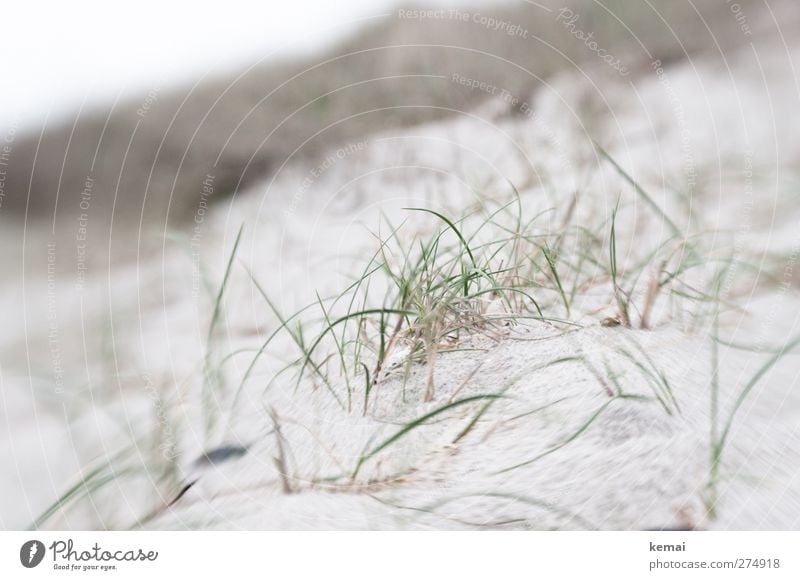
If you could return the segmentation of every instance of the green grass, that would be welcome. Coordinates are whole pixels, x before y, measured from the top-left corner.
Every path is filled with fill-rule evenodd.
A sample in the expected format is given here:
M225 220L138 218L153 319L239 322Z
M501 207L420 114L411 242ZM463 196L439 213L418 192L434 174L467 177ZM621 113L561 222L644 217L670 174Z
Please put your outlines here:
M527 507L532 507L558 516L569 522L573 522L585 530L598 530L598 526L574 511L566 509L547 501L528 496L491 491L475 494L465 494L453 496L430 504L421 510L433 513L438 509L451 503L474 497L499 499L521 504ZM520 518L516 521L523 522L527 522L529 518ZM491 527L497 527L496 524Z
M616 231L616 219L619 203L612 211L610 236L609 239L609 258L611 279L618 308L618 314L622 325L626 327L630 327L630 321L628 309L628 300L619 287L617 260Z
M417 428L425 424L435 417L445 412L470 403L481 401L493 400L501 397L502 395L490 394L467 397L448 403L408 423L395 433L380 443L364 451L359 458L351 474L350 478L355 479L358 475L364 463L386 449Z
M719 357L718 322L715 320L712 338L712 366L710 426L710 447L711 451L709 473L705 500L706 508L710 518L714 519L718 515L719 485L724 454L739 411L755 387L784 356L800 346L800 335L791 339L780 349L769 357L745 383L739 390L732 407L725 417L719 408L719 394L720 390L719 369Z
M140 475L145 472L145 467L136 461L136 447L132 442L109 456L100 458L91 466L81 470L76 482L71 485L29 525L29 530L38 530L58 515L64 516L83 499L93 504L98 493L113 484L117 484L121 478L132 475Z
M496 472L502 474L529 467L575 443L589 432L613 404L658 404L669 417L681 414L680 387L673 385L632 328L631 317L640 309L642 329L648 328L654 301L661 294L682 298L671 314L699 319L728 304L704 284L693 287L690 274L714 264L732 264L725 256L706 257L703 234L681 238L674 223L605 151L599 150L656 215L674 229L673 235L651 248L637 248L638 261L618 261L619 200L608 218L573 224L577 196L558 227L539 225L553 208L526 215L522 196L511 183L511 194L482 195L464 212L454 217L446 209L404 208L418 218L394 223L383 215L374 236L374 249L355 269L357 273L342 290L326 297L314 291L312 300L294 312L284 312L256 271L243 267L270 321L268 334L256 345L223 352L219 332L224 315L227 292L235 273L243 226L238 232L213 301L202 366L202 418L206 444L220 434L231 438L245 397L259 391L277 451L273 458L283 493L299 493L321 481L352 490L375 482L363 474L393 452L408 437L441 422L459 422L448 440L454 445L468 445L488 422L510 423L565 402L554 384L552 402L504 419L502 401L519 376L495 392L481 392L471 383L482 367L479 363L454 391L437 386L436 366L449 353L476 350L472 341L479 338L498 344L521 323L540 324L557 336L582 329L587 315L578 306L585 293L600 295L617 314L621 327L609 351L617 354L613 366L605 356L597 365L578 347L577 352L527 367L525 374L533 375L557 364L579 364L602 386L604 399L579 417L570 417L571 431L541 451ZM355 458L343 459L328 451L341 473L323 480L316 474L296 473L290 438L296 423L278 413L266 399L273 388L298 397L314 391L333 400L337 413L360 416L366 425L384 426L388 394L396 405L423 406L417 417L398 424L387 436L381 426ZM158 472L171 490L182 482L179 464L132 456L93 466L33 523L39 528L61 511L91 498L121 478L147 477L147 485L163 496L149 474ZM746 383L729 414L723 416L718 406L717 351L713 355L710 474L707 498L709 513L716 514L717 492L723 454L738 412L754 386L777 360L797 344L796 340L780 350ZM166 508L162 497L136 524L148 523ZM247 358L235 381L228 381L229 367L242 356ZM640 304L636 290L647 271L653 272ZM527 505L555 511L556 507L528 497ZM222 403L227 404L225 430L219 430ZM650 390L638 395L626 387L632 383ZM336 444L316 439L316 444L331 450ZM585 526L577 514L560 513ZM715 321L714 349L721 343ZM263 376L260 364L269 363L270 370ZM316 438L313 427L301 426ZM157 429L153 440L165 439Z
M528 459L497 471L496 474L503 474L524 467L528 466L560 450L576 440L590 428L612 403L621 400L628 400L641 401L646 399L638 395L632 395L618 394L610 398L593 411L586 421L581 424L577 430L560 442L550 447L546 450Z
M563 287L558 272L555 255L546 242L541 249L547 263L549 269L557 288L566 312L567 319L570 319L570 304Z
M239 229L229 256L221 283L214 302L212 315L209 324L206 341L206 351L203 378L203 404L205 435L206 444L210 445L215 433L216 424L220 413L219 407L224 397L223 387L224 380L219 371L221 367L215 364L213 358L217 351L216 344L217 330L223 313L223 299L230 277L244 227L244 223Z
M326 300L318 298L316 305L308 310L321 313L316 319L305 316L304 328L320 328L309 338L294 334L294 343L300 347L299 357L288 366L299 365L293 381L299 389L310 369L347 411L353 410L354 389L363 383L365 392L357 397L365 401L378 389L386 369L387 360L401 347L409 353L405 365L424 362L429 370L423 400L431 401L435 399L434 370L438 352L451 350L463 337L495 328L500 320L523 316L531 309L544 320L543 310L531 289L536 286L523 271L529 265L519 248L525 235L515 230L514 235L489 238L484 230L497 229L492 221L513 204L515 200L489 212L481 222L474 212L457 221L440 212L423 208L406 208L410 211L432 215L445 226L426 239L416 237L408 240L399 235L401 228L388 223L390 234L386 239L378 236L379 248L364 268L362 276L336 297ZM498 317L485 315L487 300L501 301L509 315ZM331 369L344 378L346 394L337 391ZM470 235L462 228L469 217L478 223ZM381 290L372 298L373 281L379 273ZM369 376L361 381L351 382L350 378L361 374ZM517 215L516 228L522 227L521 216ZM277 311L260 287L273 312ZM288 327L281 316L281 328ZM332 368L332 356L339 362ZM446 240L448 232L454 239Z
M601 146L596 142L593 141L594 146L603 158L607 160L621 177L625 180L653 211L668 227L674 236L680 236L681 230L660 207L655 202L649 193L621 167L613 157Z

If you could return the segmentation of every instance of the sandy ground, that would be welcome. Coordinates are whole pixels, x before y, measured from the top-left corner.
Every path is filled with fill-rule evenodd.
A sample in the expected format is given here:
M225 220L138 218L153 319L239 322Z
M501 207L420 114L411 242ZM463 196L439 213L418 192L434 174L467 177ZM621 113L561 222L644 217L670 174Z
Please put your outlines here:
M90 496L81 495L42 524L54 528L106 527L280 529L639 529L670 527L725 529L796 529L800 523L800 402L798 353L788 353L760 379L737 413L721 465L716 518L707 514L714 302L686 297L708 286L720 260L739 259L722 286L718 334L724 341L749 348L719 347L720 414L726 418L742 389L775 349L797 335L800 298L795 270L799 247L796 166L800 156L796 110L800 88L787 71L799 50L779 38L714 59L698 59L625 79L610 71L605 84L591 86L579 72L561 75L528 100L531 114L512 114L501 99L445 122L343 145L313 167L289 163L270 181L198 215L193 240L167 235L161 253L89 271L84 286L76 286L74 247L60 245L50 281L43 266L2 282L0 309L10 331L2 333L2 399L0 527L26 527L84 473L127 445L132 457L113 463L113 476ZM455 217L469 211L483 194L496 205L511 200L510 180L542 236L569 225L606 232L618 200L617 249L622 270L647 259L662 244L676 244L669 227L592 146L590 136L599 140L678 226L681 238L694 241L694 265L657 299L648 330L637 327L653 265L649 261L631 297L633 328L602 325L618 311L608 278L577 291L567 325L526 319L509 321L501 304L487 305L503 322L464 335L457 351L440 353L434 363L435 400L422 402L429 369L421 362L405 367L401 348L382 376L365 417L358 403L349 413L309 374L300 382L280 369L298 353L288 335L279 336L249 375L233 415L230 402L258 346L279 326L246 272L248 267L284 315L348 288L376 249L381 215L401 227L397 238L406 243L441 231L442 221L402 208L427 207ZM236 352L222 366L219 427L209 439L203 430L203 369L213 300L240 224L245 228L226 293L215 354ZM430 419L364 463L355 477L349 478L363 452L445 403L488 394L503 394L484 409L485 399L463 404ZM247 454L208 467L194 462L206 450L224 444L246 445ZM566 317L556 291L532 289L550 316ZM653 401L652 373L670 384L675 398L662 406ZM609 397L615 387L651 399ZM8 247L13 249L22 232L3 231ZM332 388L345 394L345 378L337 374ZM165 506L190 482L196 482L172 506ZM363 398L363 375L350 376ZM562 255L577 254L567 238Z

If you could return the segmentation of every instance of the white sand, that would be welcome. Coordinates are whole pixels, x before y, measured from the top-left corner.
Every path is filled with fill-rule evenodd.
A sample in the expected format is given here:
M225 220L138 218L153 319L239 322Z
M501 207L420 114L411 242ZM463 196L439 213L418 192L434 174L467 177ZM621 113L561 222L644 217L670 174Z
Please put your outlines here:
M571 318L580 328L526 320L463 340L475 350L440 354L435 363L436 400L422 403L426 368L416 363L405 387L401 369L389 373L377 386L376 404L368 416L342 410L325 388L314 388L308 377L296 388L290 372L264 387L296 350L287 336L275 342L247 382L228 442L253 443L246 456L205 471L178 503L146 523L150 528L451 529L640 529L669 526L727 529L796 529L800 520L800 392L797 388L798 354L790 353L762 378L740 410L723 458L717 519L708 518L703 502L709 475L711 355L709 304L665 294L659 298L649 331L599 325L617 311L607 279L577 295ZM346 154L306 185L311 169L290 164L273 179L205 215L200 256L216 288L240 223L246 227L224 305L224 352L257 347L279 324L256 292L241 264L249 266L283 313L291 313L321 296L339 293L356 278L375 248L380 211L402 226L402 237L437 233L442 223L402 207L430 207L456 217L476 201L474 191L508 200L507 178L520 188L528 217L552 207L536 224L543 231L558 229L575 190L580 197L571 222L607 231L611 209L621 195L617 246L622 269L646 258L671 233L613 169L594 154L586 135L597 136L690 237L700 233L698 264L673 289L706 288L719 259L735 255L756 265L755 273L740 268L727 287L719 334L730 342L773 347L798 334L798 278L789 271L799 247L797 193L797 84L785 74L791 53L778 40L726 56L729 71L701 59L666 69L665 79L648 72L632 84L611 75L602 87L583 86L581 73L564 74L531 99L536 118L503 115L499 101L443 123L370 139L361 152ZM161 391L176 419L180 477L198 476L192 463L204 448L200 410L205 335L213 306L206 295L192 296L192 260L175 244L166 244L164 254L94 274L81 294L68 281L59 286L57 304L64 368L71 369L68 396L52 394L52 360L35 345L46 345L46 280L26 275L26 303L20 308L18 279L2 287L10 298L0 304L13 330L2 333L2 348L32 365L5 363L1 374L5 428L0 436L2 471L2 528L25 526L73 481L78 467L152 431L164 407L150 403L150 393ZM154 487L169 501L177 490L151 470L142 478L119 477L93 497L47 522L49 527L126 527L160 503ZM438 416L364 464L355 480L320 484L319 479L351 472L360 454L414 419L445 404L458 388L457 398L504 391L465 437L453 443L483 404L477 401ZM770 354L721 348L720 407L725 418L741 389ZM681 410L670 415L655 402L608 398L609 369L628 394L653 394L641 369L620 353L622 348L665 375ZM268 409L279 414L295 494L284 493L274 459L279 452ZM223 369L229 396L239 383L254 353L235 355ZM698 176L690 204L681 206L673 189L683 190L692 167ZM563 444L600 410L596 420L574 440L529 465L502 472ZM550 315L560 313L557 293L533 290ZM599 369L606 385L584 365L570 361L543 368L549 361L581 355ZM114 337L100 353L98 328L108 320L113 311ZM637 286L632 303L641 308L647 277ZM770 272L789 285L766 282Z

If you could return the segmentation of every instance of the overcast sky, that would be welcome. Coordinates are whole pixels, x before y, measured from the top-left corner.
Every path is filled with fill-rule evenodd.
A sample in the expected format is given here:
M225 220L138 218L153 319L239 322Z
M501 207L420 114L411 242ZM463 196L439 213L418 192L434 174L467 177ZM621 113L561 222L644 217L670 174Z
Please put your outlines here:
M85 100L87 105L112 101L122 90L138 94L158 85L162 87L195 78L206 72L220 72L267 56L274 50L296 53L318 50L373 18L390 12L396 0L227 0L223 1L199 0L183 3L160 0L18 0L6 2L0 12L3 48L0 67L3 89L0 93L0 127L7 127L15 120L22 126L40 123L49 113L51 119L77 109Z

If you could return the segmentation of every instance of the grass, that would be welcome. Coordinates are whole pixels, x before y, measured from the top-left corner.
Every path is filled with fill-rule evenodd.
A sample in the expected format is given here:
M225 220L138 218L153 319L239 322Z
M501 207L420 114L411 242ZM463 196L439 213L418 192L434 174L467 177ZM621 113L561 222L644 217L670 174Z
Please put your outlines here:
M463 230L463 220L454 221L440 212L423 208L407 208L408 211L432 215L445 226L427 239L412 239L404 244L400 241L397 228L387 221L391 234L385 239L380 238L377 252L364 269L363 275L339 295L327 300L318 299L315 310L322 314L321 318L309 320L308 327L322 326L313 337L295 337L294 343L302 348L294 364L299 363L294 388L299 388L310 369L344 408L352 410L353 392L350 377L364 373L364 407L379 386L389 359L400 350L407 352L406 365L424 360L428 372L423 398L426 403L435 399L434 371L437 352L450 350L465 335L496 330L501 320L507 320L532 308L544 320L541 307L530 291L530 281L520 281L519 270L525 265L518 263L509 266L509 254L519 257L520 236L499 238L502 241L478 241L478 235L498 213L507 208L507 204L490 214L469 236ZM330 371L331 354L339 361L336 372L346 383L346 398L334 389ZM486 315L486 304L492 300L502 302L509 315L497 318ZM372 302L369 295L370 283L381 273L381 302ZM445 239L449 232L454 238L455 244ZM346 306L347 310L336 313L339 306Z
M570 319L570 304L563 287L558 272L557 265L557 258L546 242L541 249L547 263L547 265L555 283L557 288L566 312L566 317Z
M494 491L481 492L483 493L460 494L445 498L420 507L404 505L386 501L373 494L372 498L392 508L405 510L417 513L433 514L467 526L479 528L500 529L507 525L516 524L529 524L532 518L528 517L516 517L511 520L483 522L471 522L456 516L441 513L441 508L453 503L474 498L483 500L490 499L500 500L527 508L532 508L552 514L568 522L576 524L583 530L597 530L599 527L572 510L566 509L548 501L524 495L498 492Z
M243 390L254 374L258 362L278 336L285 335L298 351L270 380L268 387L279 383L281 375L295 374L291 380L295 393L310 382L322 385L345 413L357 412L368 418L384 375L400 366L408 374L412 366L424 363L426 375L422 403L433 403L438 399L433 372L439 355L464 348L463 342L476 334L491 335L503 325L524 318L559 327L571 317L570 298L576 295L577 282L568 296L559 268L557 248L563 249L563 234L556 237L553 245L535 229L535 221L524 221L520 195L513 189L513 199L490 209L482 204L457 221L427 208L410 208L406 210L429 215L442 225L426 238L402 238L400 228L388 223L390 235L378 238L378 248L356 279L338 295L324 298L317 294L314 301L290 316L284 316L250 269L245 271L278 325L260 346L219 356L216 339L243 229L238 231L213 303L203 367L204 426L209 439L218 423L217 402L229 396L228 431L230 437ZM388 452L404 438L461 408L474 408L469 419L451 441L459 444L473 432L495 403L506 395L502 392L455 397L465 383L435 407L403 425L387 437L365 447L345 479L354 483L369 462ZM92 496L121 477L146 468L127 465L120 469L105 465L90 471L34 523L39 526L64 506ZM302 490L289 464L287 449L290 445L276 409L269 409L277 450L273 459L283 493L295 493ZM542 454L508 469L521 468L559 450L580 437L612 402L640 398L620 393L612 395L574 434ZM234 355L255 352L236 389L226 395L221 369ZM588 364L582 356L564 357L528 369L532 374L553 365L574 362ZM563 307L567 320L545 316L558 302ZM487 303L502 304L499 316L487 313ZM539 292L557 295L557 302L548 302L534 296ZM388 368L391 357L401 349L405 354L393 368ZM164 509L165 504L141 518L146 522ZM562 266L577 277L585 268ZM612 257L612 279L616 290L618 273ZM583 262L601 265L598 259L585 256ZM173 464L172 480L180 480ZM611 244L615 248L613 216ZM468 223L476 224L467 234ZM363 404L353 405L358 397Z
M31 524L28 529L33 530L38 530L53 517L58 514L62 513L83 497L89 498L97 491L114 482L119 477L128 473L129 469L116 470L111 466L115 456L108 459L104 459L95 467L89 469L82 473L78 481L69 487L60 495L58 499L42 512Z
M616 171L634 190L651 209L668 227L674 236L680 236L681 231L675 223L655 202L649 193L621 167L615 159L601 146L597 142L593 141L594 146L603 158L609 162Z
M722 460L738 415L743 405L750 395L755 387L782 358L800 345L800 335L796 336L790 340L781 348L770 356L744 384L739 390L731 408L725 417L721 412L719 406L720 381L719 374L719 335L718 318L715 318L713 330L711 350L712 354L711 365L710 438L710 454L708 482L706 488L706 495L704 499L708 515L712 519L717 517L719 509L719 485L721 476Z
M273 325L259 345L223 352L219 331L244 227L239 229L213 301L202 366L202 420L207 445L219 435L234 437L245 394L261 391L272 447L276 484L284 494L297 494L321 482L346 490L364 490L382 482L402 480L397 473L376 480L374 468L410 436L443 423L459 423L448 439L453 446L467 445L486 424L504 416L497 408L519 376L496 392L480 392L475 385L483 364L478 362L455 389L437 386L437 364L449 353L491 349L473 344L477 339L498 345L523 322L543 325L556 337L594 324L580 302L587 296L602 295L615 307L620 327L608 351L616 359L595 364L579 347L575 353L527 366L526 377L558 364L580 364L602 387L604 400L578 417L569 417L571 432L552 444L495 473L499 475L526 468L570 446L590 432L613 404L655 404L669 416L680 415L679 393L633 330L637 312L642 330L658 327L654 305L661 294L680 299L668 313L701 318L726 304L713 290L693 283L693 277L711 262L704 258L702 235L681 237L675 225L646 192L598 145L598 150L673 234L652 248L636 248L640 261L620 260L618 220L624 205L619 199L608 218L577 223L577 194L565 213L548 209L526 215L522 197L511 183L509 195L482 195L456 218L443 208L407 207L405 212L418 215L410 229L408 218L396 225L384 214L374 235L375 248L342 291L325 296L315 292L310 303L287 315L270 296L270 287L245 265L244 270ZM297 398L318 392L332 401L337 412L377 428L356 457L336 457L336 444L317 435L313 425L301 425L267 401L275 388ZM133 455L94 465L33 523L38 528L64 509L91 498L120 479L160 472L173 490L183 482L178 463L146 460ZM756 384L796 341L779 350L744 387L728 415L722 416L718 404L718 354L713 355L710 474L707 498L709 513L715 514L722 457L739 410ZM339 475L326 478L302 471L294 460L291 436L302 427L340 468ZM383 422L389 405L423 409L385 435ZM554 384L552 402L502 420L505 425L526 417L537 421L539 412L566 401ZM227 365L246 355L247 361L236 382L226 381ZM169 506L162 498L137 524L149 522ZM545 215L564 215L556 229L539 224ZM556 511L556 507L528 497L528 505ZM222 403L227 405L225 430L219 430ZM652 273L643 291L639 286L647 271ZM715 321L714 348L720 343ZM571 520L587 525L576 513ZM724 257L712 261L730 264Z
M352 479L356 478L365 462L392 445L415 429L425 424L435 417L445 412L467 404L479 401L490 401L501 397L501 395L488 394L469 397L448 403L410 422L404 426L398 431L377 445L363 452L359 458L353 471L350 477Z
M577 523L583 530L598 530L597 526L580 515L571 510L560 507L551 502L523 495L502 493L493 491L489 491L480 494L460 495L448 498L444 500L436 502L427 507L428 511L433 511L445 505L458 501L472 497L491 498L505 500L536 508L556 515L563 518L567 521ZM520 518L520 521L527 521L527 518Z
M531 458L497 471L496 474L504 474L520 468L529 466L534 463L562 449L571 443L575 441L591 427L612 403L619 400L633 400L638 401L645 400L641 395L635 395L618 394L613 396L593 411L586 421L581 424L578 429L563 440Z
M404 386L414 365L422 363L425 375L421 401L428 404L438 399L434 383L436 359L444 352L460 348L464 340L477 334L490 334L498 320L508 324L525 317L553 325L567 322L544 314L557 304L533 296L554 291L569 320L572 300L606 268L591 247L575 263L565 262L565 269L574 276L569 294L559 268L556 248L564 248L565 232L557 233L551 246L545 232L536 232L534 221L524 221L520 195L513 186L511 200L491 208L482 203L456 221L439 211L416 207L405 210L431 215L444 226L426 238L404 239L399 228L386 219L390 235L384 239L377 235L378 249L357 279L340 295L324 300L318 297L314 309L322 315L302 328L321 327L311 338L291 334L300 354L284 368L288 371L296 364L295 389L306 383L309 370L325 385L344 411L352 412L353 388L362 388L360 414L368 417L392 354L402 348L403 356L399 365L405 369ZM505 469L501 473L527 466L552 453L557 452L583 435L611 404L621 401L658 402L668 415L679 412L678 401L666 376L635 341L638 356L622 347L619 354L630 361L652 389L653 397L624 393L617 377L607 380L602 371L611 374L607 366L600 370L582 356L562 358L546 365L575 361L585 364L602 385L608 398L572 435L537 456ZM400 427L393 435L364 448L348 478L355 481L366 463L395 445L399 440L459 406L482 402L468 423L454 436L453 443L460 442L472 432L501 394L481 394L455 399L463 383L445 402ZM626 274L618 268L616 231L617 207L612 211L609 241L609 277L624 326L629 327L628 298L620 287ZM497 319L486 314L485 297L504 305L504 312ZM259 290L278 317L282 330L289 327L260 286ZM377 285L382 302L375 304L367 293ZM350 381L349 376L362 375L361 383ZM334 316L337 305L348 309ZM344 384L348 403L339 391ZM331 372L344 379L338 383ZM629 271L638 275L642 268Z
M223 299L229 280L243 231L245 225L241 225L238 231L225 268L224 274L214 301L213 310L209 324L206 340L206 353L204 362L203 383L203 400L205 435L205 440L207 445L211 444L219 414L218 408L222 397L221 391L223 386L223 379L219 373L220 366L214 364L213 357L216 351L215 345L216 335L223 309Z
M98 511L94 504L97 500L97 495L111 485L119 485L120 481L130 476L140 476L146 473L147 468L137 457L137 445L130 443L109 456L99 458L91 465L81 471L76 481L72 484L49 506L31 523L28 529L33 530L38 530L57 516L66 517L70 510L76 507L82 500L86 500L92 507L93 511Z
M72 511L86 504L95 517L101 517L108 504L115 506L123 502L130 504L132 497L147 496L146 509L135 523L121 521L117 525L110 520L102 520L102 526L108 528L121 528L136 527L163 511L169 500L184 484L180 465L182 430L182 415L177 407L182 385L177 388L175 397L170 397L163 385L151 385L153 391L148 391L149 412L141 417L126 409L124 418L109 415L109 419L117 421L118 428L115 434L107 433L101 449L93 452L98 456L80 470L72 484L30 524L29 529L39 529L57 522L67 522ZM92 413L109 412L102 404L92 408ZM110 447L117 450L110 453L106 450Z
M630 321L628 311L628 303L627 298L620 289L618 281L617 255L616 238L616 219L619 203L619 201L612 211L610 236L609 241L609 258L610 270L614 293L617 304L620 323L626 327L630 327Z

